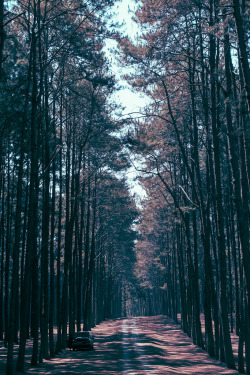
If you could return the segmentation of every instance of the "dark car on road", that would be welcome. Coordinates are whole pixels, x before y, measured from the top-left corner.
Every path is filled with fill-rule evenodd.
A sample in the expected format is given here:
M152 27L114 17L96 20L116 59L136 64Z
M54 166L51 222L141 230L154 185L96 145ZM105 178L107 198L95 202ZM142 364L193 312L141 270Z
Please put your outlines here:
M79 331L73 335L73 338L71 346L73 350L82 349L94 350L93 349L93 339L94 339L93 335L91 331Z

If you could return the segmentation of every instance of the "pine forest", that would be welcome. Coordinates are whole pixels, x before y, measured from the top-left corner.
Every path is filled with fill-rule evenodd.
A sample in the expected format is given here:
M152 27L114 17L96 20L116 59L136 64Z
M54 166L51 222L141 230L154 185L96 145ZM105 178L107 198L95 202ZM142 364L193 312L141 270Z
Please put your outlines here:
M249 219L250 135L249 2L245 0L22 0L12 1L0 0L0 353L5 350L5 363L0 372L9 375L25 372L27 344L31 342L32 353L29 365L34 367L67 349L68 334L80 331L89 331L101 323L122 318L164 316L177 323L194 344L236 373L250 373L250 270ZM115 97L124 84L134 94L145 98L144 106L128 114ZM136 35L119 23L115 9L125 2L130 6L131 19L137 30ZM137 184L140 190L133 189L133 184ZM135 374L124 369L124 374Z

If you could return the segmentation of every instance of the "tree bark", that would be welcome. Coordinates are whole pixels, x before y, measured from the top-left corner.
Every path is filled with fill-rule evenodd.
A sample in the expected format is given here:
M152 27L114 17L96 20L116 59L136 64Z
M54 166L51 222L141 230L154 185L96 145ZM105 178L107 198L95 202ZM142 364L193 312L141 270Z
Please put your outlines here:
M240 4L239 0L233 0L234 15L237 32L239 49L240 57L240 61L242 69L244 80L244 86L247 95L248 111L250 111L250 71L249 67L247 49L245 32L244 27L244 21L241 13Z
M31 171L30 178L29 201L28 233L27 242L24 281L24 286L22 298L23 303L22 306L20 336L20 343L18 355L17 370L24 373L24 364L27 330L30 306L31 288L31 283L32 273L35 278L32 280L35 281L36 277L33 273L37 274L37 222L38 176L38 169L37 152L38 144L37 111L37 81L36 76L37 72L36 67L36 37L35 33L36 13L36 7L34 7L34 21L33 25L31 46L32 62L32 70L33 74L32 79L32 101L31 124ZM33 312L34 333L35 335L33 345L32 364L37 364L38 330L38 303L35 291L37 295L37 285L33 285L33 293L35 305Z
M227 287L227 283L226 281L227 275L225 243L224 222L224 214L222 198L222 192L220 164L220 156L219 131L217 120L217 114L216 87L216 83L215 79L216 75L215 57L216 52L215 37L211 32L210 37L210 53L209 62L210 66L211 94L211 103L212 107L211 110L212 128L213 142L214 170L216 186L216 191L218 226L218 232L217 236L219 257L220 281L220 291L221 313L223 335L225 350L225 356L226 362L229 368L235 368L234 358L233 355L230 335L228 318L227 297L226 293ZM214 5L213 0L210 0L210 26L214 27L214 14L213 16Z

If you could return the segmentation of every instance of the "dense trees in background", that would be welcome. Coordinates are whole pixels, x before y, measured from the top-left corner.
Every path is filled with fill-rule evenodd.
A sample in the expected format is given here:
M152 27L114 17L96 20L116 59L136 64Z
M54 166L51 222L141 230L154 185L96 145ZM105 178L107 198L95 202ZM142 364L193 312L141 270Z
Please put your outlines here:
M68 333L82 329L87 330L106 318L114 318L131 314L142 315L165 314L182 323L183 329L195 343L235 369L231 338L233 332L239 336L238 371L250 373L250 299L249 200L249 82L247 5L244 0L142 0L135 17L142 30L137 42L117 35L107 28L112 1L25 0L13 2L0 1L0 314L0 338L8 349L7 374L13 374L13 346L19 344L17 370L24 371L26 341L32 337L32 365L36 364L65 348ZM126 137L123 123L111 118L115 105L108 99L115 89L115 82L103 50L106 37L116 37L119 43L121 61L130 67L126 77L136 91L142 91L152 99L134 123ZM129 168L128 154L140 172L140 181L148 197L142 202L140 215L121 172Z
M0 104L1 115L0 124L0 296L0 337L8 348L7 374L13 374L13 344L19 343L17 370L24 371L26 341L30 336L33 342L32 359L33 366L66 347L67 333L82 329L87 330L106 318L121 316L124 309L124 294L132 274L131 263L134 259L133 250L135 236L131 226L137 215L135 204L129 193L126 182L118 173L129 165L121 146L114 134L120 127L110 117L113 105L108 100L115 83L102 49L105 38L108 34L105 24L112 1L26 1L17 1L9 10L1 1L0 48L0 83L1 87Z
M136 313L147 314L165 313L177 320L180 311L183 330L200 346L207 349L209 354L226 362L229 367L235 368L230 332L235 332L239 335L238 362L239 370L250 372L250 290L249 285L250 269L249 234L249 117L248 108L249 68L247 56L248 18L246 1L211 0L207 1L152 1L144 0L136 13L137 21L142 28L142 34L135 43L126 38L120 39L120 46L123 52L122 59L135 69L126 76L135 89L147 93L151 99L151 103L134 122L134 131L130 132L125 142L141 160L137 165L142 174L141 181L149 197L144 203L139 229L140 239L137 244L138 274L142 289ZM203 339L201 313L204 313L205 335Z

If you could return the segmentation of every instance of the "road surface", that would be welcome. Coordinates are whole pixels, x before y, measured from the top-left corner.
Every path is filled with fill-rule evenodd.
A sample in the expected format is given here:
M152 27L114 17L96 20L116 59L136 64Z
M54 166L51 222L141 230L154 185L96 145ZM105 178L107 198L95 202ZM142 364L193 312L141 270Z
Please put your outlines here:
M28 374L49 374L53 375L62 374L116 374L133 375L188 374L237 374L237 372L228 369L219 362L212 359L203 351L196 347L186 335L184 335L179 326L174 324L171 320L159 315L158 317L142 317L103 322L93 330L95 337L95 348L94 352L82 351L73 352L68 350L63 353L57 358L51 361L47 361L39 368L29 370Z
M163 316L158 316L154 317L141 317L125 319L121 319L113 321L105 321L93 329L95 340L95 351L74 351L66 350L55 358L49 361L45 361L39 367L27 369L27 374L45 374L56 375L60 374L75 375L79 374L94 375L109 375L113 374L124 375L132 375L197 374L215 375L226 374L238 374L237 371L230 370L221 363L209 357L208 354L192 344L191 339L187 337L173 321Z

